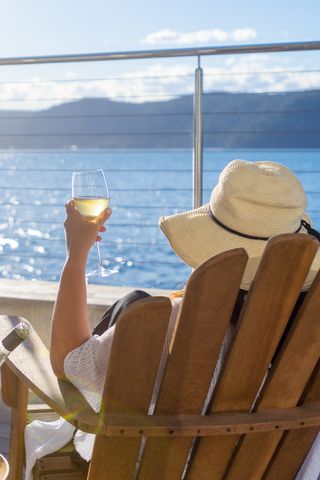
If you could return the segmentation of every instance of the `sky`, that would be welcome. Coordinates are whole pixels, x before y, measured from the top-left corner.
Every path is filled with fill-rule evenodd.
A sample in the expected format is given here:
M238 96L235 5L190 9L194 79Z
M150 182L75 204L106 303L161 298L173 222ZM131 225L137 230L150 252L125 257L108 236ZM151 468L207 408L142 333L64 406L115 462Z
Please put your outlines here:
M0 0L0 58L25 56L143 50L245 44L320 40L320 2L316 0L270 0L263 2L248 0L217 1L213 0L163 0L159 1L131 0L106 1L98 0ZM179 58L142 61L125 61L1 67L0 108L44 108L68 98L73 99L89 96L106 96L118 100L126 98L130 101L148 101L157 98L167 99L183 93L191 93L193 89L193 75L196 64L196 58ZM206 90L251 91L279 91L320 87L320 73L316 71L320 61L320 51L316 52L263 54L214 57L203 57L202 62L205 76L204 85ZM292 70L309 70L301 74ZM280 73L284 70L289 70L288 74Z

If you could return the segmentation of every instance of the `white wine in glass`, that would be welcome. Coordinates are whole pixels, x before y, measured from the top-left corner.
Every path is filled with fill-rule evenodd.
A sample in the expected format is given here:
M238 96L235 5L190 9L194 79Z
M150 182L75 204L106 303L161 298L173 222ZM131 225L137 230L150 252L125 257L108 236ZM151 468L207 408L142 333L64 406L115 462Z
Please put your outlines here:
M78 211L89 220L91 220L98 216L103 210L109 206L110 197L107 182L104 173L102 169L77 172L73 172L72 177L72 198ZM118 269L107 269L103 267L100 249L99 242L96 243L98 254L98 264L97 269L86 274L87 277L96 276L106 277L118 273Z
M109 198L78 198L74 197L73 200L77 209L82 215L91 220L98 216L101 212L109 206Z

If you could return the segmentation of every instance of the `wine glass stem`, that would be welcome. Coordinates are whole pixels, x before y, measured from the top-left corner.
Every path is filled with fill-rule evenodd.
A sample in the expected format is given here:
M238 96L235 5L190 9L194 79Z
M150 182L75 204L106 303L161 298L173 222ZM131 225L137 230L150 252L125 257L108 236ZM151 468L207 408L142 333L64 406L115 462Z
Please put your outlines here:
M96 244L98 256L98 268L102 268L102 260L101 255L99 242L97 241L95 242Z

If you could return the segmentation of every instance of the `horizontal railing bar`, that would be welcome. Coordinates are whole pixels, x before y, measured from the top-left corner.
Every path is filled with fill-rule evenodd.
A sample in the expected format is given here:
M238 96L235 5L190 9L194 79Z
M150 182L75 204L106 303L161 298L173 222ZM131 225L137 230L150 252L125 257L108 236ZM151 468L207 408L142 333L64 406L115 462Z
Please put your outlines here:
M132 76L117 76L89 78L83 78L61 79L34 80L18 81L0 81L0 85L4 85L29 84L33 85L44 84L69 83L86 82L84 83L93 82L119 80L126 80L130 81L135 80L143 80L169 78L192 78L195 76L192 74L170 74L168 75L154 75Z
M46 251L42 254L37 254L33 252L27 253L21 252L20 254L19 250L14 251L16 252L7 252L5 251L1 252L1 256L4 257L10 257L31 258L39 258L48 260L49 259L54 259L65 260L65 256L56 256L58 255L53 256L51 255Z
M173 191L171 192L180 191L190 191L193 187L187 188L183 188L166 187L162 188L112 188L112 192L118 191L119 192L123 191L124 192L145 192L166 191ZM54 191L61 192L59 191L69 192L70 190L69 188L53 187L39 187L17 186L0 186L0 189L5 190L15 190L22 191L26 190L31 191Z
M122 188L124 189L114 188L112 190L113 192L117 191L118 192L152 192L161 191L172 192L181 191L188 192L192 190L192 187L188 188L176 188L168 187L166 188ZM28 187L20 186L22 187L13 186L7 187L9 186L0 186L0 190L15 190L22 191L26 190L30 191L34 190L35 191L58 191L56 192L63 191L67 192L71 190L67 188L41 187ZM319 194L319 192L311 191L306 191L306 194ZM203 191L206 192L210 192L213 190L208 188L204 188ZM134 205L133 208L134 210Z
M51 63L107 61L137 59L187 57L202 56L212 55L241 54L275 52L303 51L320 50L320 41L307 41L305 42L277 43L260 44L207 47L149 50L108 52L58 55L38 56L10 57L0 58L0 65L25 65Z
M60 260L65 261L65 256L52 255L46 251L44 255L38 254L17 253L11 253L3 252L0 256L7 257L12 257L29 258L49 260ZM131 262L132 264L143 265L149 265L151 270L153 264L166 265L176 265L176 262L172 262L156 260L152 259L152 264L148 261L142 261L133 259L124 259L120 262L117 262L111 259L110 263L114 263L119 265L124 263ZM154 249L154 245L149 245L152 246Z
M18 227L24 225L28 225L32 226L36 225L41 227L41 225L58 225L63 226L63 219L55 221L43 219L23 220L17 219L19 220L15 220L9 224L9 227ZM144 223L140 222L134 223L120 223L112 222L108 223L108 229L115 227L128 227L151 228L158 228L158 224L155 220L154 223ZM47 233L49 232L44 232Z
M168 149L159 147L147 149L139 148L132 149L130 148L108 148L104 149L84 148L84 147L72 149L73 148L47 149L41 148L37 149L33 148L32 149L24 148L0 148L0 155L10 156L17 155L27 155L40 154L53 155L57 156L62 154L69 155L85 155L90 154L105 155L122 155L125 153L132 152L141 154L141 157L136 156L135 160L145 160L145 156L155 153L168 153ZM191 147L178 147L170 149L170 153L179 154L183 154L187 152L193 153ZM241 147L238 148L234 147L229 149L221 149L233 152L242 152L248 150ZM303 152L306 150L302 148L295 148L287 147L286 152ZM214 152L218 149L214 147L205 147L204 152ZM257 147L254 152L264 152L267 150L262 147ZM172 157L163 159L162 161L170 160L170 164L172 164ZM315 148L310 148L309 151L319 151ZM271 148L270 151L275 151L275 148ZM111 158L106 158L106 161L111 160Z
M319 113L320 111L320 110L316 109L302 109L300 110L267 110L261 111L263 110L257 111L231 111L225 112L227 111L207 112L203 112L203 115L227 115L248 114L282 114L303 113Z
M31 119L35 120L40 119L73 118L102 118L125 117L135 117L146 116L151 117L156 116L154 117L171 116L180 116L193 115L193 112L184 112L178 113L174 112L160 113L122 113L100 114L91 114L69 115L40 115L36 112L32 115L18 115L4 116L0 116L0 120L3 119L15 120L18 119Z
M123 113L101 114L90 114L68 115L44 115L35 113L32 115L27 114L25 115L20 115L0 116L0 120L5 120L30 119L34 121L39 119L53 119L62 118L66 119L71 118L97 118L132 117L151 117L192 116L193 112L184 112L176 113L178 112L155 113ZM297 114L306 113L319 113L320 109L303 109L301 110L282 110L248 111L217 111L203 112L203 116L216 115L237 115L248 114L252 115L267 114L286 114L299 113Z
M95 132L97 133L89 132L69 132L71 133L64 132L32 133L1 133L0 137L51 137L94 136L140 136L163 135L189 135L193 133L191 130L189 131L170 131L148 132ZM292 133L296 134L315 133L320 133L320 130L316 129L314 130L240 130L233 130L227 131L223 130L219 131L203 131L203 135L228 134L285 134Z
M174 188L169 187L165 188L122 188L124 189L114 188L111 190L114 192L155 192L160 191L173 192L177 191L184 192L188 192L192 190L192 187L188 188ZM43 187L28 187L20 186L22 187L13 186L7 187L9 186L0 186L0 190L15 190L22 191L26 190L31 191L58 191L56 192L62 191L67 192L71 189L65 188ZM306 194L315 194L319 195L319 192L313 191L306 191ZM206 192L210 192L213 190L208 188L204 188L203 191ZM55 206L57 205L52 205ZM134 210L134 205L133 208Z
M172 92L165 94L159 94L153 93L149 94L129 95L107 95L102 98L109 99L116 99L123 98L121 99L144 98L169 98L176 97L180 98L185 97L191 97L191 93L185 93L183 94L179 92ZM42 102L73 101L77 101L82 100L86 97L49 97L41 98L37 97L33 98L10 98L0 99L0 103L15 102ZM309 90L300 90L278 91L247 92L242 92L243 94L250 95L264 95L269 94L278 95L282 95L285 93L298 94L302 94L319 93L320 91L319 89L311 89ZM203 96L228 95L233 92L224 91L214 92L203 92ZM102 97L91 97L98 99Z
M169 244L162 242L150 243L152 242L118 242L112 241L108 239L107 242L108 246L119 247L143 247L160 248L164 248L169 250L170 248ZM18 257L22 255L26 257L32 257L34 252L19 254L19 250L16 250L16 253L3 251L0 255ZM61 238L57 238L55 239L45 239L47 243L61 242ZM43 258L44 255L39 254L39 258ZM46 250L46 254L48 253ZM41 246L43 245L38 245ZM150 262L145 262L148 263Z
M298 90L280 91L276 91L272 90L272 91L247 92L241 92L241 94L246 95L267 95L265 94L272 95L282 95L287 93L294 94L310 94L317 93L317 95L320 91L319 89L310 89L308 90ZM218 92L203 92L203 96L213 96L218 94L221 95L225 94L226 95L230 95L230 93L235 93L233 92L224 91L220 91Z
M43 102L66 101L77 101L82 100L86 97L48 97L41 98L37 97L33 98L10 98L0 99L0 103L13 102L40 102L45 101ZM188 93L183 94L176 92L178 93L159 94L153 93L149 94L129 95L114 95L110 96L106 95L103 99L126 98L130 99L133 98L152 98L154 97L159 98L182 97L186 96L190 96L192 94ZM94 96L93 99L100 99L100 96Z
M111 239L109 237L107 240L107 244L109 245L120 246L135 246L133 247L139 246L143 247L147 246L154 247L168 248L169 249L170 247L168 243L159 241L149 242L124 241L109 240ZM49 237L44 239L42 238L33 238L34 242L38 240L40 242L44 240L45 240L46 244L48 243L61 242L62 237ZM3 252L0 254L4 253L6 252ZM31 254L29 255L32 255L32 251ZM39 245L42 246L44 245Z
M72 172L80 170L76 168L72 169L64 169L34 168L13 168L7 167L9 168L0 168L0 172L9 172L13 173L26 172L53 172L57 173L62 172ZM132 172L136 173L161 172L169 173L174 172L172 173L183 172L191 172L191 166L190 169L169 169L171 170L165 169L134 169L136 168L128 169L124 169L104 168L109 172L114 172L119 173L126 172L124 173ZM203 172L218 172L221 171L217 169L213 170L208 169L204 169Z
M114 76L90 78L81 78L59 79L12 81L0 81L0 85L14 85L29 84L33 85L59 83L100 82L116 80L124 80L124 81L157 79L178 78L194 78L194 74L190 74L160 75L124 76ZM315 73L320 72L320 69L288 70L264 71L246 71L240 72L236 71L228 72L226 71L222 72L207 73L204 66L204 76L232 76L258 74L288 74Z
M135 208L156 210L160 210L164 211L169 210L174 210L185 211L192 208L190 207L181 207L159 206L153 206L135 205L134 209ZM5 230L9 230L13 227L17 226L19 222L9 223ZM124 208L128 210L132 208L130 205L126 206L117 205L113 209ZM320 212L319 208L316 210L308 210L308 213L318 215ZM11 205L14 206L19 206L19 208L24 207L35 206L32 204L21 204L17 205ZM115 241L114 244L120 244L125 243L129 245L137 243L135 242L119 242ZM29 224L30 223L43 223L43 220L30 220ZM61 238L46 238L46 240L55 241L61 241ZM53 224L59 224L59 222L50 221L46 223ZM318 193L317 191L312 193ZM145 245L142 242L141 245ZM23 223L28 223L27 221ZM116 225L119 226L123 224ZM4 204L0 205L1 206ZM62 204L61 207L62 209ZM62 224L62 219L61 222ZM130 224L125 224L128 225Z
M157 246L166 248L170 248L169 244L167 242L161 241L156 240L147 242L129 241L124 241L112 240L108 237L106 241L107 241L108 245L121 246L148 246L152 247ZM49 237L51 236L44 238L33 238L33 242L38 242L36 241L42 242L44 239L47 245L47 243L61 242L61 237ZM5 252L1 252L1 255L9 253L10 252ZM13 251L10 254L14 255ZM31 252L31 256L32 254L34 252ZM42 245L37 245L40 246L44 246ZM25 254L28 255L30 254Z
M248 75L255 74L253 75L265 74L269 74L274 75L291 73L290 74L312 73L316 73L320 72L320 69L289 70L285 70L253 71L249 71L251 70L241 72L235 71L227 72L229 71L221 72L206 73L205 67L204 69L204 76L229 76Z
M191 173L192 171L191 167L188 169L143 169L139 168L125 169L120 169L110 168L106 167L105 170L109 173L160 173ZM12 173L27 172L44 172L63 173L67 172L71 173L80 170L75 168L59 168L55 169L49 168L14 168L10 167L6 168L0 168L0 172L8 172ZM303 170L293 169L294 172L298 174L315 174L320 173L320 169L314 170ZM202 170L205 173L220 173L222 169L206 169L206 168ZM57 206L57 204L47 203L43 203L40 205L53 206ZM0 205L9 204L15 205L12 203L5 203L0 201ZM37 204L31 203L27 205L33 206L37 206ZM144 207L148 209L148 206Z
M139 136L162 135L189 135L193 133L191 130L189 131L170 131L162 132L164 131L156 132L116 132L112 133L108 132L95 132L97 133L89 132L71 132L69 133L63 132L33 133L1 133L0 137L50 137L61 136L65 137L72 136L114 136L135 135ZM211 133L210 131L206 133Z
M293 134L302 133L320 133L320 130L267 130L243 130L239 131L235 130L230 130L232 131L204 131L203 134L211 135L214 134L267 134L282 134L295 133Z
M121 209L120 208L126 209L130 209L130 210L138 208L147 209L186 209L190 206L183 206L161 205L138 205L134 204L134 208L132 205L128 205L116 204L113 208ZM46 207L55 208L59 207L62 208L64 204L58 203L54 204L42 203L22 203L16 200L16 203L8 202L0 202L0 207L6 206L17 207L21 208L22 207Z
M59 156L57 155L86 155L90 154L101 155L123 155L133 149L109 148L104 149L84 148L68 149L58 148L53 150L51 149L27 149L29 148L24 149L18 148L14 149L10 148L4 149L0 149L0 155L10 156L15 155L37 155L42 154ZM135 148L134 153L143 155L157 153L167 153L166 149L151 148L147 149ZM186 147L180 148L179 147L170 149L171 153L179 154L187 152L191 154L191 148ZM146 159L142 156L135 159L136 160L144 160ZM169 159L164 158L163 162ZM170 163L172 163L172 159L170 158ZM211 151L211 148L206 149ZM286 150L290 152L290 149ZM109 158L110 162L111 158Z

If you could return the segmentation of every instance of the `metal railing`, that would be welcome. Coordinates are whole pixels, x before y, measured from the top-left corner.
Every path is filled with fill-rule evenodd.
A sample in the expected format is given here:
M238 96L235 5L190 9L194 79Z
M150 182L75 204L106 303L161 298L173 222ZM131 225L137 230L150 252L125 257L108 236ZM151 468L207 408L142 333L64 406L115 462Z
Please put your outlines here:
M167 49L136 51L118 52L108 52L84 54L51 55L45 56L12 57L4 58L0 58L0 65L17 65L53 63L87 62L144 59L178 57L189 57L194 56L196 57L218 55L255 53L307 51L320 50L320 41L307 41L305 42L276 43L262 44L239 45L208 47Z

